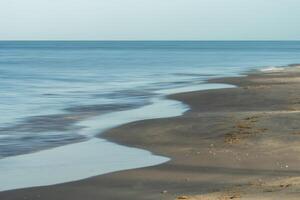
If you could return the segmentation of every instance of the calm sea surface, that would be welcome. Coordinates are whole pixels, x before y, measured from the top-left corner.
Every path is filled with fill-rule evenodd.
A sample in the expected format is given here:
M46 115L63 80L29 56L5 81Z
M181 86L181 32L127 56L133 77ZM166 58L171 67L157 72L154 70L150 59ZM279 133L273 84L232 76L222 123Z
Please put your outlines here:
M83 126L80 122L110 113L110 124L114 124L114 113L150 105L153 99L163 98L163 90L174 90L189 86L202 84L205 80L215 77L236 75L247 70L275 66L300 63L300 42L160 42L44 42L2 42L0 44L0 158L28 153L77 142L90 140L95 135L96 129L90 134L89 127Z

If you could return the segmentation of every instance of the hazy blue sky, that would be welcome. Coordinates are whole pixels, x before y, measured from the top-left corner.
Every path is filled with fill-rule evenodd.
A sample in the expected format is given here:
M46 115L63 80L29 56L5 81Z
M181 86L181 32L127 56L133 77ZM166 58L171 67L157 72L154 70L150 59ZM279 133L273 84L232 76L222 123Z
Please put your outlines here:
M101 40L143 40L147 39L156 40L164 39L173 40L234 40L247 39L290 40L300 40L300 0L0 0L0 40L11 39L67 39L71 40L78 39Z

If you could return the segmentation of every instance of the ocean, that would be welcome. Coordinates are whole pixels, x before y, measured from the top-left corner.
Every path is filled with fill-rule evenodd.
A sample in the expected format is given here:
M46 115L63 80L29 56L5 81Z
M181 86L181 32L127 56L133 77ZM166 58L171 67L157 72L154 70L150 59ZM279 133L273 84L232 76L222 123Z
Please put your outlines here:
M13 177L19 174L20 180L12 179L12 183L0 183L0 190L19 188L51 184L80 179L108 172L145 166L166 162L168 158L153 155L146 151L125 147L99 139L95 136L108 129L126 123L139 120L180 115L188 109L186 105L166 99L167 94L185 91L226 87L230 86L219 84L205 84L206 80L213 78L231 76L237 76L246 71L300 63L300 42L294 41L114 41L0 41L0 50L0 179ZM60 177L49 177L45 176L41 183L41 176L50 173L46 163L59 163L53 169L61 171ZM80 161L91 162L89 166L73 167ZM73 151L77 152L76 158L69 158ZM63 152L70 152L62 157L58 156ZM63 176L66 171L73 171L67 175ZM71 170L66 166L72 163ZM90 158L84 156L90 152ZM45 160L41 167L41 159ZM41 171L37 172L38 167Z

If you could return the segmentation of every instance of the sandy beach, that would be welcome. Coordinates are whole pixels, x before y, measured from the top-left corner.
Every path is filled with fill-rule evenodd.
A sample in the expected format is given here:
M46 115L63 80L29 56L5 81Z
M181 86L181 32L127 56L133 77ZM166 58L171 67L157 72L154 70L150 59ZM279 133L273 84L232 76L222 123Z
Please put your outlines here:
M152 200L156 199L167 200L185 199L196 200L259 199L263 200L272 199L299 199L300 193L300 123L300 67L292 66L282 70L276 70L260 72L251 72L246 76L240 77L213 79L208 81L212 83L236 84L237 88L211 90L183 93L169 96L169 98L181 101L190 106L190 110L180 117L147 120L130 123L110 130L98 136L117 143L132 147L136 147L148 150L156 154L168 157L172 160L161 165L112 173L74 182L50 186L0 192L0 200L84 200L134 200Z

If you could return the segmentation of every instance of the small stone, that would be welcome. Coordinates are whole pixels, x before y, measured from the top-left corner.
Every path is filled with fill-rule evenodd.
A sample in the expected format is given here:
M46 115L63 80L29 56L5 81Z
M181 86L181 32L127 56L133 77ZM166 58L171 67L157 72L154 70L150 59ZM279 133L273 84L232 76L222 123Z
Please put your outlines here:
M286 188L291 186L291 184L280 184L281 189L282 188Z
M187 196L180 196L176 198L179 200L185 200L190 198Z
M160 193L165 194L169 192L166 190L164 190Z

